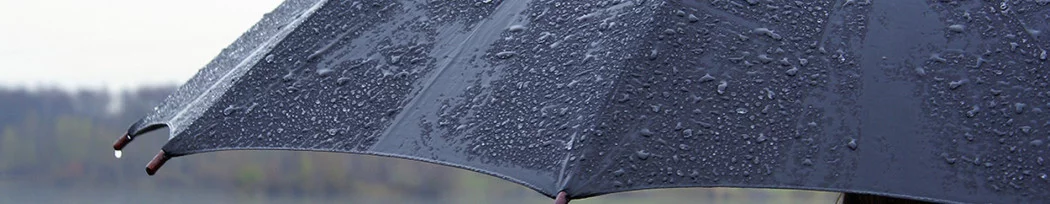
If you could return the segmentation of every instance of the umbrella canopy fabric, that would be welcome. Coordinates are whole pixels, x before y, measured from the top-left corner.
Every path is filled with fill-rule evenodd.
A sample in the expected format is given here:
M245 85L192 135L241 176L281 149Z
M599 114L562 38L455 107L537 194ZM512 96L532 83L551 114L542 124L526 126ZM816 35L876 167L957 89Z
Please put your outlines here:
M684 187L745 187L826 190L880 195L941 202L1049 203L1050 115L1050 65L1046 60L1050 42L1050 6L1047 1L867 1L603 0L353 1L289 0L264 18L164 102L154 112L131 126L117 150L137 135L166 126L171 131L168 143L162 149L165 158L212 151L254 149L325 151L390 156L460 167L517 182L550 197L564 191L573 199L641 189Z

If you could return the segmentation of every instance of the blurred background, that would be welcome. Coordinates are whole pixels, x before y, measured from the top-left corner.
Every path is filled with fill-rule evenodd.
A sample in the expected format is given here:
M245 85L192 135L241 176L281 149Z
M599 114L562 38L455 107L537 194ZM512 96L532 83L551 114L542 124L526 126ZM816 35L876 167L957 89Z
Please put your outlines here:
M145 176L144 166L166 141L167 131L159 131L140 137L125 150L121 159L114 159L111 143L133 122L142 116L258 20L278 5L281 0L233 0L135 1L131 0L63 1L0 0L0 203L394 203L551 203L550 199L519 185L477 173L432 164L382 157L310 152L242 151L199 154L173 159L154 177ZM712 188L691 188L622 193L575 201L571 203L834 203L839 194L826 192L758 189Z

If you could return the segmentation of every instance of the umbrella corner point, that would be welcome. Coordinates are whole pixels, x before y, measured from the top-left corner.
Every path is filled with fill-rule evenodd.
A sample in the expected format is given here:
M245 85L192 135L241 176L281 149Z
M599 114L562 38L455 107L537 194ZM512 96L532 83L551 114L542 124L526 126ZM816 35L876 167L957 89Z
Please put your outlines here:
M161 150L149 163L145 168L147 175L152 176L172 157L165 152L166 151Z
M125 146L131 142L133 138L129 135L131 134L124 134L124 135L120 137L115 141L113 145L113 149L118 151L123 149Z
M565 191L560 191L557 195L554 202L556 204L568 204L570 200L569 196L568 195Z

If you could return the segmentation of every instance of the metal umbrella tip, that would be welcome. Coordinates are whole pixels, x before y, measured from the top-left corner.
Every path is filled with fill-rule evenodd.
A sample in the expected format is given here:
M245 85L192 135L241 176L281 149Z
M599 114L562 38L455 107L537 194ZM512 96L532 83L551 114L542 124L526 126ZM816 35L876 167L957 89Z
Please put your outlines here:
M126 145L132 141L132 137L128 134L125 134L125 135L117 139L113 145L114 150L122 150Z
M146 168L146 173L151 176L153 175L168 161L171 157L167 155L162 149L149 163Z

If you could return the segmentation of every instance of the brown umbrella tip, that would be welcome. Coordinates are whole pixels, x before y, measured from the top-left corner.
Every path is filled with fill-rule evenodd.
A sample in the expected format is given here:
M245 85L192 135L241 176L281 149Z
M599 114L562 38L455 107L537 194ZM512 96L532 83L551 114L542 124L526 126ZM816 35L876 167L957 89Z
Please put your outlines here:
M567 193L563 191L562 191L558 193L556 198L554 202L556 204L568 204L570 200Z
M153 175L168 161L171 157L167 155L162 149L149 163L146 168L146 170L147 174L151 176Z
M116 140L113 145L114 150L116 150L118 151L123 149L126 145L132 141L132 137L129 134L125 134Z

